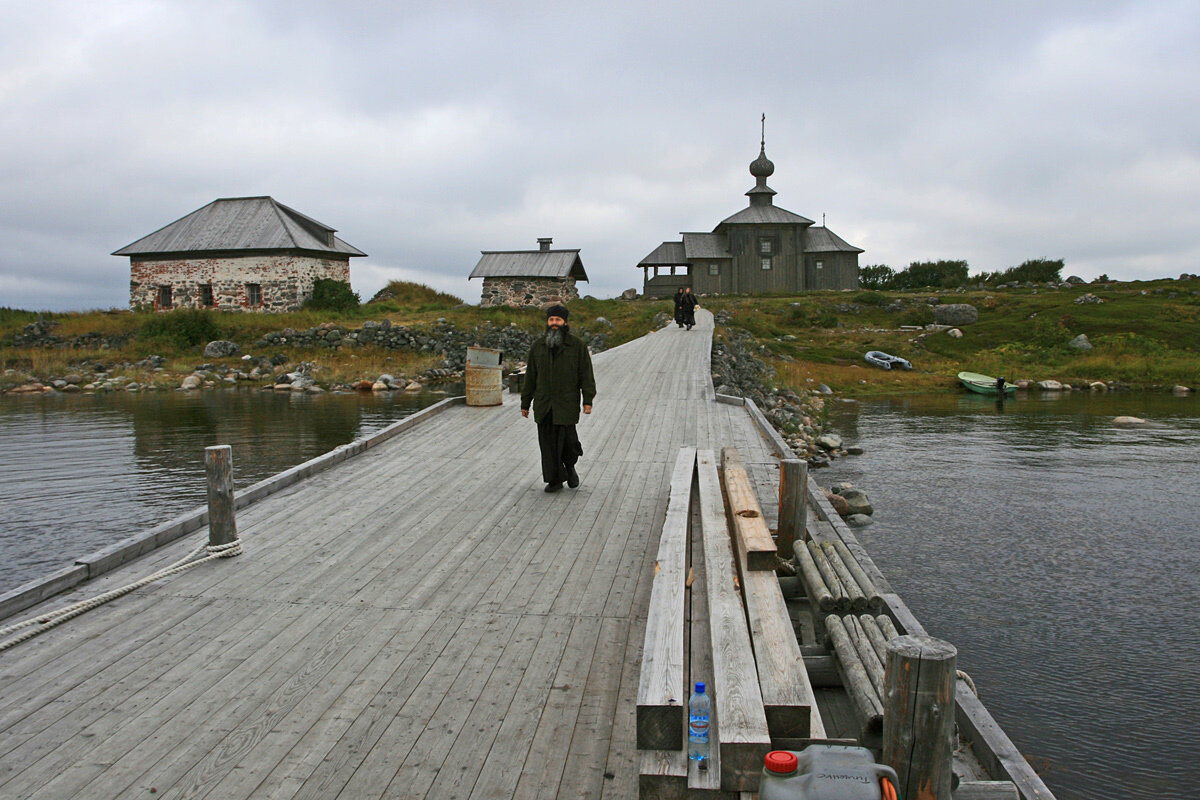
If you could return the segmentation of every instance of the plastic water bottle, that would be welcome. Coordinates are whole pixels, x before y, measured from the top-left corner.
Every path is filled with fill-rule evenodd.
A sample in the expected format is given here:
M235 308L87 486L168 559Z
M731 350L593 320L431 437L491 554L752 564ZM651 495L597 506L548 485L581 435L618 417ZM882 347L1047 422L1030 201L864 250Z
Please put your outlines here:
M689 700L689 719L688 756L690 760L697 761L700 769L707 769L710 755L709 726L711 705L709 696L705 693L706 685L702 682L696 682L694 691Z

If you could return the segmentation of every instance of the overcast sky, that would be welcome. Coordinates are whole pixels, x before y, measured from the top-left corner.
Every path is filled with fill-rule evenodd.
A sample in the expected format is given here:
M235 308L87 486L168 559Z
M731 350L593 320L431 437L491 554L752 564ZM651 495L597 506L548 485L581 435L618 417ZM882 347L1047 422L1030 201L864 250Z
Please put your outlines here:
M852 2L563 1L318 2L314 0L79 0L0 0L0 306L60 310L124 307L128 302L129 261L108 254L220 197L267 195L330 226L369 257L351 260L352 284L365 300L392 278L417 280L477 303L481 282L465 280L483 250L534 249L537 237L554 237L554 247L578 248L590 281L580 292L606 298L641 284L640 258L681 231L706 231L745 206L764 112L776 205L818 221L864 251L859 263L903 268L914 260L967 259L973 272L1002 269L1032 258L1066 259L1065 276L1147 279L1200 272L1200 1Z

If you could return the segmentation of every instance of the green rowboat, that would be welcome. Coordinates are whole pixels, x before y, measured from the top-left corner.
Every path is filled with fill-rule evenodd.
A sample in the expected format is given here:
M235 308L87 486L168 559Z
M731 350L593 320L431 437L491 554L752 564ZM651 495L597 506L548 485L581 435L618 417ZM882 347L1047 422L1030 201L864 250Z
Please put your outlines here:
M980 394L991 395L998 395L997 379L986 375L966 371L958 373L957 377L967 389ZM1004 388L1005 394L1014 393L1016 388L1013 384L1005 383Z

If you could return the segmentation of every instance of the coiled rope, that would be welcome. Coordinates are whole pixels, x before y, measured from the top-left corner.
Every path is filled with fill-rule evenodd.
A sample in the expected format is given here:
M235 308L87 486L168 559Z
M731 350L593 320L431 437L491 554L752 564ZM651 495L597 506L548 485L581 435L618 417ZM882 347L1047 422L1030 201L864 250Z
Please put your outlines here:
M232 542L221 545L201 545L173 564L127 585L70 605L4 628L0 628L0 637L24 630L21 634L0 643L0 652L38 635L85 612L138 589L153 582L215 559L233 557L242 553L241 541L239 537ZM194 558L206 550L208 554L202 558Z

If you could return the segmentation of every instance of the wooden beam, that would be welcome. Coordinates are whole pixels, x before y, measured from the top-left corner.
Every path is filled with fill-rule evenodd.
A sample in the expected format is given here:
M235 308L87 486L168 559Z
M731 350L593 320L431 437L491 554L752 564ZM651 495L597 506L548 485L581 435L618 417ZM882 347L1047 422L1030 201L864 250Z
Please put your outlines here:
M728 501L729 515L735 531L735 541L741 570L774 570L777 557L777 549L766 523L754 486L736 448L726 447L721 450L723 483Z
M694 447L680 448L672 477L670 494L660 540L649 602L637 701L636 722L638 749L659 750L682 750L685 709L688 695L684 674L684 608L687 565L688 521L696 451Z
M957 652L952 644L932 637L906 635L887 642L886 682L882 756L884 763L894 768L899 776L899 794L903 797L927 797L931 800L951 800L952 760L955 741L955 716L954 709Z
M796 459L782 459L780 463L780 475L778 509L777 544L780 557L790 561L794 556L794 542L804 538L807 506L807 462Z
M721 763L721 789L728 791L756 791L764 757L771 745L745 614L737 588L737 577L721 494L714 453L710 450L697 450L697 463L708 607L713 659L713 682Z

